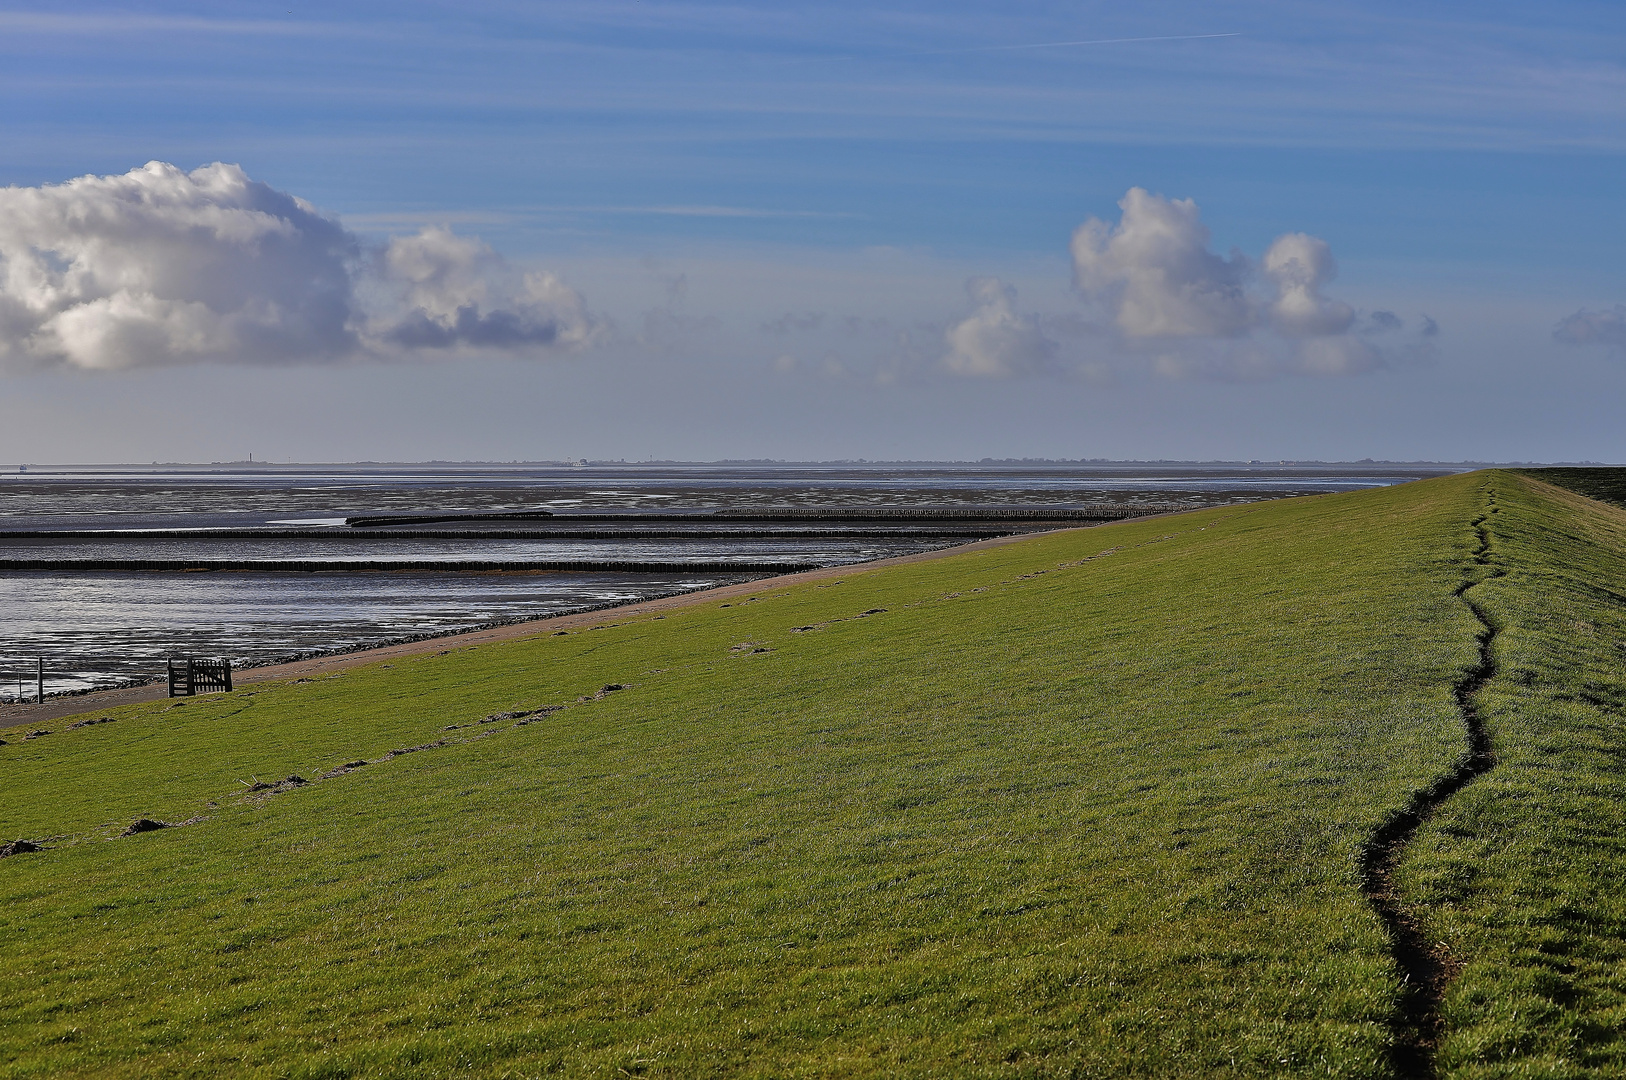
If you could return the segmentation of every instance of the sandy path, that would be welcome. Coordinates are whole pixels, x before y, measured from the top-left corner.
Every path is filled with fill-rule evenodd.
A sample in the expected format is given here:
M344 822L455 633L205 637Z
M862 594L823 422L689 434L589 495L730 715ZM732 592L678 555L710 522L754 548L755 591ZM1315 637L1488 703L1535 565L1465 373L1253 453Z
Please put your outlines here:
M1000 547L1035 537L1100 527L1094 524L994 538L942 549L862 563L787 574L589 612L553 616L505 626L269 666L245 669L233 673L234 687L301 677L363 665L398 657L549 634L558 630L590 626L639 614L653 613L760 592L767 588L835 578L848 578L884 567L935 560L947 556ZM167 697L167 686L159 684L59 698L49 698L42 704L0 705L0 731Z

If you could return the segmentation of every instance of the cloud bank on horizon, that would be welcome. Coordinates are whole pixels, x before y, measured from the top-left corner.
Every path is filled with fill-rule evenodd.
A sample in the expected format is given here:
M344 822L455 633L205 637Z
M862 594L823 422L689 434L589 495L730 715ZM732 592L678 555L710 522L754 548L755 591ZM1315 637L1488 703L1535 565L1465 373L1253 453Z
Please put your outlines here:
M196 362L260 365L493 353L531 356L582 350L616 341L609 320L590 311L584 297L553 273L516 267L483 242L435 225L370 246L305 200L251 179L239 166L214 162L191 172L157 161L122 175L81 177L61 184L0 189L0 362L9 367L107 371ZM1391 311L1362 312L1325 292L1338 268L1329 244L1302 231L1280 234L1257 262L1238 252L1216 255L1194 199L1168 198L1135 186L1122 197L1116 225L1091 216L1071 236L1073 285L1084 312L1022 313L1014 287L994 276L969 280L970 314L939 324L939 348L913 351L917 371L975 378L1081 374L1097 382L1138 371L1162 377L1254 380L1297 375L1350 376L1428 359L1437 326L1423 315L1408 335L1405 320ZM1576 314L1560 326L1559 340L1616 344L1626 337L1619 311ZM647 334L618 341L624 347L648 346ZM688 320L705 331L717 320Z
M193 362L277 364L465 350L570 349L588 345L605 331L578 295L551 273L521 273L485 244L432 227L372 248L304 200L253 180L237 165L214 163L191 172L157 161L122 175L81 177L62 184L0 189L0 365L104 371Z

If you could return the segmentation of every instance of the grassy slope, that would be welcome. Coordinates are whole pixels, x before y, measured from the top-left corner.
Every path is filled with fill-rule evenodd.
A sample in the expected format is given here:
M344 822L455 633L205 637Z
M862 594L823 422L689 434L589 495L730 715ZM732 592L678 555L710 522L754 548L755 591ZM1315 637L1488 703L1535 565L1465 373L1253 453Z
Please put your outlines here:
M1499 671L1480 699L1500 760L1496 769L1449 802L1409 855L1403 889L1431 913L1429 927L1465 965L1445 1002L1449 1032L1440 1057L1448 1076L1626 1076L1626 639L1626 513L1536 482L1502 473L1497 480L1496 511L1490 518L1493 575L1473 591L1503 628L1495 646Z
M1601 466L1582 467L1551 467L1516 470L1519 474L1578 493L1593 499L1626 506L1626 468Z
M0 748L0 828L10 835L79 837L45 854L0 861L0 1058L8 1075L262 1073L266 1075L595 1073L813 1075L1381 1075L1394 993L1383 930L1356 891L1355 853L1375 822L1456 758L1462 737L1448 687L1474 661L1477 624L1451 593L1468 564L1486 488L1524 484L1500 474L1475 474L1380 491L1220 510L1094 529L792 589L766 583L756 602L631 619L593 631L421 657L318 682L120 711L118 721ZM1412 886L1456 892L1452 945L1485 956L1497 932L1465 875L1464 839L1439 830ZM304 774L434 739L493 710L574 703L537 723L480 725L445 734L452 742L284 794L243 798L239 779ZM1499 976L1470 966L1451 1001L1467 1038L1480 1029L1471 1002ZM136 814L176 819L204 815L189 827L101 842ZM1510 551L1514 500L1503 496L1496 537ZM610 681L631 688L577 703ZM1519 550L1540 563L1542 537Z

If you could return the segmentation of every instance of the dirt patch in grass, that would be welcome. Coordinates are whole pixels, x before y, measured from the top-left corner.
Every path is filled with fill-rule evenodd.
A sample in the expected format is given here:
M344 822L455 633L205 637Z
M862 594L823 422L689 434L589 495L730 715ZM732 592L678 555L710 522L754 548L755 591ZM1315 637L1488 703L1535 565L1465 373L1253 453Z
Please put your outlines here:
M434 742L411 747L393 749L385 755L385 760L409 754L443 747L449 744L446 739L442 739Z
M266 791L277 792L290 790L300 787L307 786L310 782L296 774L275 782L256 781L248 787L249 792L262 792Z
M367 760L355 760L336 767L321 775L320 779L332 779L346 774L368 764Z

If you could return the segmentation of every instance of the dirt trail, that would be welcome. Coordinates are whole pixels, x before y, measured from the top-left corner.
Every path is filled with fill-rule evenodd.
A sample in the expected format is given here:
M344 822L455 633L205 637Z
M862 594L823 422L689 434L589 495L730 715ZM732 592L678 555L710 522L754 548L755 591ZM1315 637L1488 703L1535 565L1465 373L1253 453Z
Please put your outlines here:
M561 615L485 629L268 666L243 669L233 673L234 686L306 677L407 656L537 636L615 621L630 616L663 612L687 606L749 595L771 588L814 581L854 577L880 568L934 560L965 553L1001 547L1028 539L1123 522L1110 522L1005 536L909 555L776 576L593 611ZM161 684L48 699L42 704L0 705L0 735L9 729L166 697L167 688ZM1164 513L1123 520L1131 522L1170 515Z
M1399 1076L1429 1080L1436 1076L1435 1054L1442 1031L1441 1007L1444 991L1459 966L1436 944L1425 938L1417 916L1396 892L1394 871L1421 825L1446 801L1496 765L1497 760L1475 699L1479 691L1498 673L1493 646L1500 629L1469 593L1478 583L1505 572L1490 565L1491 542L1487 522L1496 511L1493 491L1486 511L1473 521L1479 544L1473 555L1474 567L1486 570L1464 580L1454 591L1480 623L1477 663L1451 689L1466 732L1467 747L1452 769L1421 791L1377 828L1363 850L1360 866L1363 891L1391 934L1394 959L1401 973L1403 990L1396 1030L1393 1064Z

